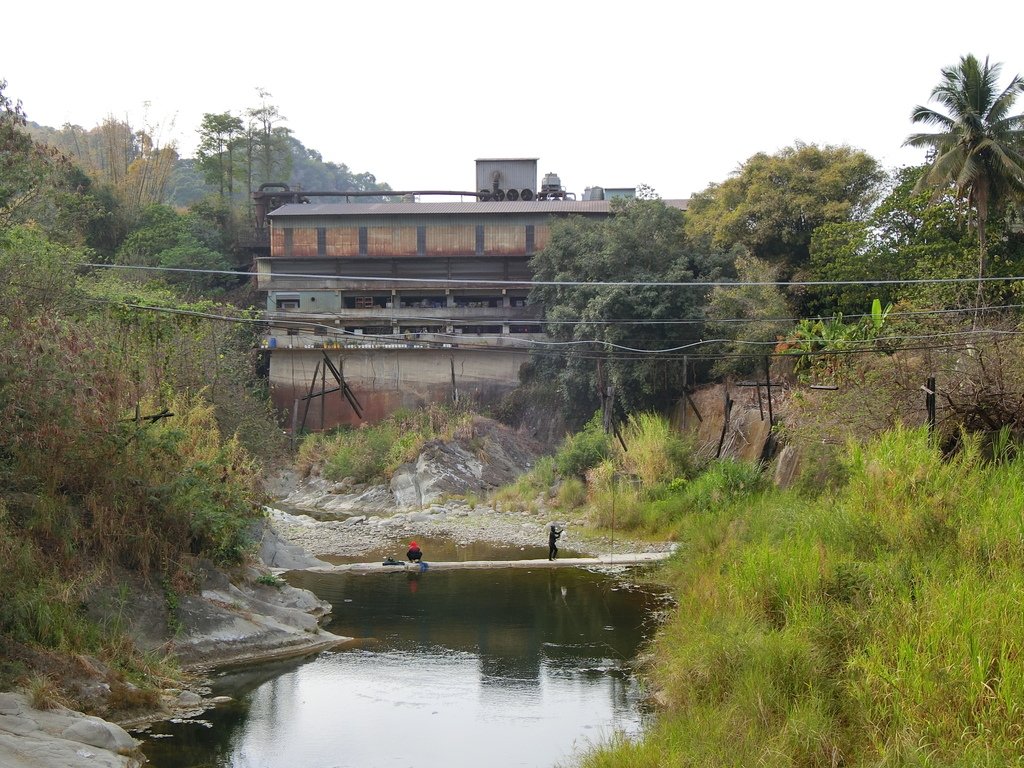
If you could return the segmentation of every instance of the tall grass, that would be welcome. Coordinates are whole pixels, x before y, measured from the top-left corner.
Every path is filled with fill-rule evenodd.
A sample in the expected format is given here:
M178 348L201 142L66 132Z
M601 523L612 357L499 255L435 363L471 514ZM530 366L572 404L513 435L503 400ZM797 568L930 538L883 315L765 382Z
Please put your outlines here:
M697 475L706 462L698 454L693 444L673 430L664 418L651 414L639 414L626 424L622 432L627 449L605 432L598 413L581 430L565 438L553 456L540 459L532 470L492 494L492 499L500 508L522 510L535 509L539 503L566 512L585 508L594 523L601 527L671 533L673 513L651 505L654 501L675 495L684 482Z
M466 409L432 405L427 408L418 410L400 409L382 422L357 428L343 428L327 434L313 434L305 437L299 448L297 467L308 474L314 467L322 466L324 477L330 480L352 479L360 483L388 479L402 463L415 460L427 442L433 440L451 440L458 434L468 437L471 444L472 414Z
M717 503L693 506L675 518L680 550L664 573L677 592L678 608L656 638L650 677L663 704L656 725L639 744L615 743L586 757L584 766L692 765L879 766L989 766L1019 764L1024 726L1024 459L983 462L978 444L969 439L962 454L944 458L921 431L897 429L868 445L849 447L843 485L817 498L758 486L717 481Z
M697 455L695 447L663 417L650 413L639 413L629 419L623 429L623 440L625 447L618 442L613 443L616 462L621 471L637 478L644 487L653 489L678 477L688 477L697 474L703 463Z

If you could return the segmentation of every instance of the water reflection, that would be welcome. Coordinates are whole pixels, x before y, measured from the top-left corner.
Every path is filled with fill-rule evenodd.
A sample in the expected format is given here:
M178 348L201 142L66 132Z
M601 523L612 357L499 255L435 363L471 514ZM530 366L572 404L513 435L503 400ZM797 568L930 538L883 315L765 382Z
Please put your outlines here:
M660 597L646 590L632 589L607 576L570 568L529 571L448 571L386 574L291 574L290 582L310 589L336 606L329 630L364 639L354 648L322 655L309 663L273 668L271 680L261 680L250 672L222 676L216 690L240 697L236 705L207 714L211 728L187 724L162 724L159 729L173 738L153 740L146 750L156 768L290 768L294 766L549 766L568 759L576 749L618 731L635 734L640 726L637 686L625 667L649 632Z

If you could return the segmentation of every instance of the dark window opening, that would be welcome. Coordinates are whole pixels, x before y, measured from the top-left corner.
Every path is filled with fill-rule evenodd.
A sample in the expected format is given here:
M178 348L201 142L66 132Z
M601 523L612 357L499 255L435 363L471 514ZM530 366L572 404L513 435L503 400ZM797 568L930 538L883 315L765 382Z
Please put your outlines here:
M428 333L444 333L444 326L417 325L407 326L404 325L400 327L400 333L405 334L412 334L412 335Z
M498 308L502 306L502 296L467 296L465 297L455 297L455 304L457 307L486 308Z
M379 295L377 296L347 296L343 298L342 303L343 308L350 309L362 309L385 308L390 304L392 298L388 295Z
M275 301L275 305L278 310L292 310L300 308L300 298L298 294L289 293L285 294L277 294Z
M497 335L501 335L502 331L502 326L498 325L466 325L461 328L463 334Z
M400 308L445 308L445 297L436 295L428 296L402 296L400 300Z

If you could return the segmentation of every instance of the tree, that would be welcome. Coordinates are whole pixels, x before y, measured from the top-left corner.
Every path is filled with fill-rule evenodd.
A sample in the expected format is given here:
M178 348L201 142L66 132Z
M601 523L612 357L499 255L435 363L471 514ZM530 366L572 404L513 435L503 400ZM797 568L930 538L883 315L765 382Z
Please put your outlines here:
M983 304L983 282L987 267L987 245L986 228L991 212L1005 201L1024 199L1024 114L1011 115L1015 100L1024 90L1024 80L1017 74L1003 90L998 89L1001 64L989 64L988 58L982 63L972 55L966 55L956 65L943 68L941 82L932 90L931 99L945 108L946 114L919 104L911 113L912 122L939 127L937 133L914 133L906 139L905 145L928 148L934 155L919 185L939 190L952 187L958 197L973 209L978 238L978 280L976 307Z
M139 225L127 238L116 254L116 263L159 267L177 270L203 270L224 271L232 269L229 259L219 250L220 229L209 221L209 212L201 207L196 212L182 215L165 205L152 205L143 212ZM181 286L194 292L215 292L234 281L223 275L194 273L183 271L167 273L163 278L165 282Z
M35 142L26 129L27 121L20 102L13 101L3 93L7 85L6 80L0 80L0 228L27 217L26 212L32 208L57 184L62 173L68 170L68 163L60 153Z
M241 141L244 147L246 162L246 177L248 184L248 191L252 192L261 183L282 181L290 176L291 166L291 154L287 139L292 131L278 124L286 120L276 106L266 101L272 94L259 87L257 91L260 100L260 104L245 111L247 122Z
M103 223L107 231L101 238L103 252L109 253L116 249L138 221L148 206L164 202L170 178L178 158L174 143L160 144L158 127L136 128L124 121L109 116L99 125L88 130L80 126L67 124L59 130L34 126L32 130L37 139L65 154L91 178L90 194L96 198L98 207L103 211Z
M237 148L237 139L245 132L242 120L229 112L222 113L204 113L198 132L201 140L197 149L197 166L203 173L207 183L218 189L221 199L234 200L234 179L236 174L234 153Z
M788 325L785 321L789 312L786 300L778 286L768 284L777 280L778 267L772 267L765 262L749 256L738 246L740 252L735 254L735 265L738 285L719 285L712 288L707 307L707 336L728 339L720 348L724 354L713 363L712 374L718 376L752 374L760 369L762 358L758 355L771 353L771 344Z
M862 314L876 297L886 304L906 300L918 307L948 308L965 306L971 300L961 284L918 284L910 286L896 284L856 285L857 281L873 280L878 281L920 278L962 278L971 276L973 254L950 196L929 200L928 193L917 190L917 184L924 171L923 167L902 168L893 175L889 192L865 220L824 224L814 231L810 246L809 278L823 281L847 281L848 285L817 286L804 289L803 305L805 313L822 316Z
M782 278L790 277L807 264L812 233L822 224L862 219L870 210L884 176L876 161L865 153L846 146L820 146L798 143L773 155L759 153L748 159L732 177L719 184L713 184L692 198L687 212L686 228L687 236L723 251L740 244L754 257L782 267Z
M549 333L555 341L566 342L535 358L537 377L550 377L558 381L569 419L582 424L598 404L598 359L604 362L605 383L615 385L618 401L631 411L663 408L673 401L683 384L683 354L660 353L655 350L675 349L699 341L705 301L704 289L650 284L662 282L680 283L717 277L729 260L725 254L691 250L683 233L683 213L659 200L612 200L612 215L607 221L572 217L553 223L549 244L531 260L536 282L583 282L579 285L536 285L531 292L531 301L544 304ZM596 283L625 283L617 285L600 285Z

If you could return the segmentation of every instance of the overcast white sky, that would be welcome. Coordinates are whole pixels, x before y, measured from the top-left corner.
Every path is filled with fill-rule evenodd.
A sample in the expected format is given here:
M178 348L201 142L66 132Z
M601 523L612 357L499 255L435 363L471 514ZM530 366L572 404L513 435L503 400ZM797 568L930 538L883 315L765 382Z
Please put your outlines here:
M241 111L258 104L257 87L266 89L300 142L356 172L368 171L395 189L474 189L476 157L537 157L539 174L557 172L567 190L581 194L586 186L652 185L664 198L685 197L725 178L756 151L774 152L792 143L847 144L868 151L888 168L922 161L922 151L902 149L913 105L925 103L943 68L969 53L1003 63L1003 80L1024 71L1024 2L997 0L974 5L958 0L863 0L858 3L788 0L768 2L674 2L667 0L464 2L460 0L254 3L183 0L166 4L114 1L88 4L16 3L6 9L0 44L0 79L8 80L6 95L21 100L29 118L41 124L94 126L111 113L142 127L147 113L163 144L175 139L183 156L193 154L200 117L207 112Z

